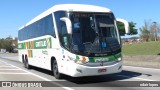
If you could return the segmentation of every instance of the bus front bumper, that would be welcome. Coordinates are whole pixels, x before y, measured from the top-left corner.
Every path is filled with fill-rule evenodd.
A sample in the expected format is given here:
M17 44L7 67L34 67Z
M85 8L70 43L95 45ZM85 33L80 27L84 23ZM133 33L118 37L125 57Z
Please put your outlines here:
M122 61L120 61L112 65L105 66L91 67L86 66L82 65L76 64L75 63L69 66L68 67L68 75L74 77L89 76L95 76L100 75L111 74L118 73L122 71Z

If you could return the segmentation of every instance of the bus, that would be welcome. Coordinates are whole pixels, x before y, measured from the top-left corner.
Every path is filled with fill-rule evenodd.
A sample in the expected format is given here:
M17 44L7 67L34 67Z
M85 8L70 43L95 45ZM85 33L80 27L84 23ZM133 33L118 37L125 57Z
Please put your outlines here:
M41 68L52 71L55 78L59 79L66 75L74 77L93 76L118 73L122 71L122 61L121 40L117 26L117 21L123 23L124 23L126 33L129 33L129 26L127 21L123 19L116 19L113 13L110 9L104 7L92 5L78 4L59 4L61 5L56 5L47 10L33 19L18 30L18 53L19 61L23 63L25 68L29 69L32 65L33 66Z

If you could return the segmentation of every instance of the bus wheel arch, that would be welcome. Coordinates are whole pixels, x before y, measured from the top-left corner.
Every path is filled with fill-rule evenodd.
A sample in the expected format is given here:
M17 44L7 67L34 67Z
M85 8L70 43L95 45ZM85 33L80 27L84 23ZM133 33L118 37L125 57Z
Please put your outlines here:
M51 60L51 69L53 74L56 79L61 79L62 78L62 74L59 72L58 67L57 61L55 57L52 57Z

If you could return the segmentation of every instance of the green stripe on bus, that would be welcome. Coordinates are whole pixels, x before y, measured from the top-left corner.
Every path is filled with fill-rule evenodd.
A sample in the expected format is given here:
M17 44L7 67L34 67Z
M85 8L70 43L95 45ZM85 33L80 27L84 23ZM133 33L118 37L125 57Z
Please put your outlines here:
M39 40L35 40L34 43L34 49L46 49L47 47L47 46L46 42L47 44L46 39L41 39Z
M26 49L26 44L24 43L19 43L18 45L18 49Z
M50 49L51 47L52 49L52 43L50 42L52 42L51 38L49 38L49 42L47 42Z
M102 57L91 57L93 58L89 57L89 62L93 62L92 63L100 61L113 61L118 59L118 58L122 56L121 53L119 53L114 55Z
M30 50L31 57L33 57L33 52L34 51Z
M27 49L43 49L52 48L52 42L51 38L44 38L46 39L41 39L33 41L32 41L21 43L18 44L18 49L26 49L26 47L29 47ZM26 45L27 42L27 46Z
M34 49L43 49L52 48L52 42L51 38L44 38L46 39L35 40L34 43Z

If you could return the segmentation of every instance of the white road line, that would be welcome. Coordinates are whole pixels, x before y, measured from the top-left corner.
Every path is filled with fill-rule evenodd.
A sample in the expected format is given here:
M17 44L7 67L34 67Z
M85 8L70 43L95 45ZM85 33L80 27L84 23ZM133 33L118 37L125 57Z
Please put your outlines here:
M11 64L9 64L13 67L15 67L25 72L27 72L27 73L37 77L46 81L53 81L51 80L46 78L33 73L23 69L19 67L15 66ZM61 87L62 88L68 90L75 90L69 87L67 87L55 82L51 82L54 84ZM4 62L3 60L2 62ZM5 63L6 63L6 62L5 61Z
M6 74L17 74L15 75L22 74L31 74L29 73L12 73L8 72L10 73L4 72L0 72L0 76L2 74L8 75Z
M14 67L10 65L11 66L0 66L1 67Z
M116 75L121 77L132 78L141 80L148 81L157 81L155 80L147 79L135 77L123 75Z
M22 70L20 69L0 69L0 71L4 70L8 71L9 70Z
M137 68L146 69L155 70L159 70L160 72L160 69L150 68L139 67L129 66L124 66L122 67L131 68L135 68L139 69Z
M5 66L3 65L7 66L10 64L4 64L0 65L1 66Z

